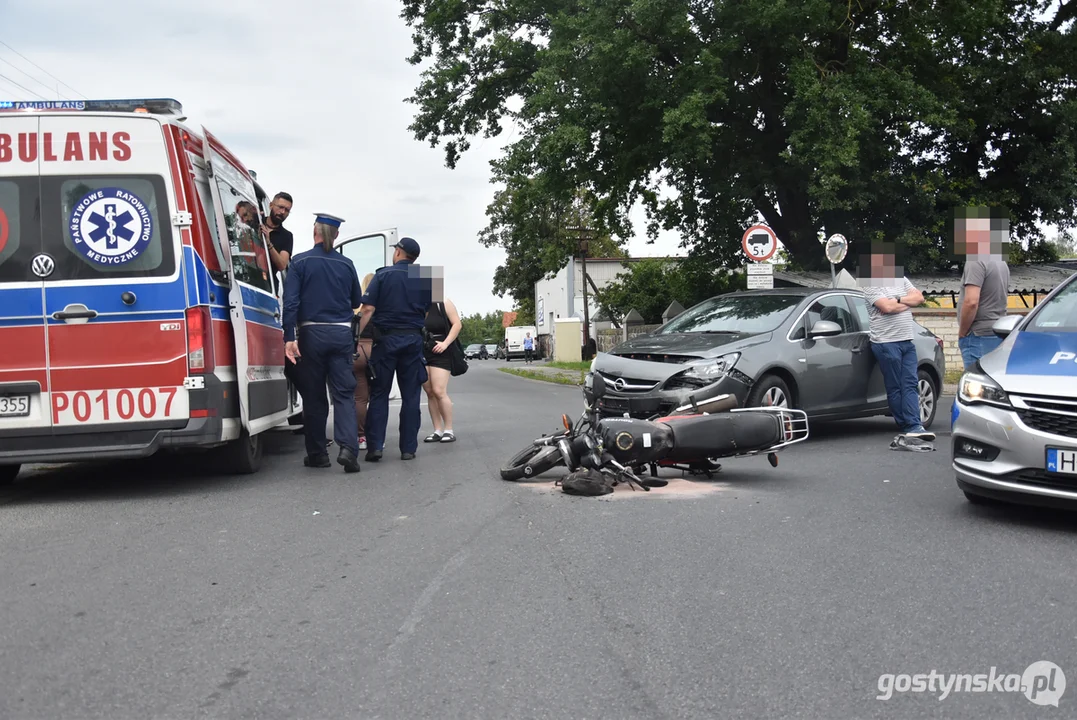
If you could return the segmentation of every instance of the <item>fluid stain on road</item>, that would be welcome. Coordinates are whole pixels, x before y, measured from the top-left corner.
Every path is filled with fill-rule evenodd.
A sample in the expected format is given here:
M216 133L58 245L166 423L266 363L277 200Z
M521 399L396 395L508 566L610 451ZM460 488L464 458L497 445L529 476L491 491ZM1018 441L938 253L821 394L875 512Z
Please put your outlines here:
M667 481L668 485L656 488L650 488L650 492L637 488L633 488L625 484L619 484L614 487L613 493L596 497L600 499L615 499L636 498L659 499L695 499L713 495L728 491L732 489L728 484L715 481L695 481L679 478L660 478ZM566 494L553 481L549 483L519 483L535 491L546 493ZM586 496L571 496L588 499Z

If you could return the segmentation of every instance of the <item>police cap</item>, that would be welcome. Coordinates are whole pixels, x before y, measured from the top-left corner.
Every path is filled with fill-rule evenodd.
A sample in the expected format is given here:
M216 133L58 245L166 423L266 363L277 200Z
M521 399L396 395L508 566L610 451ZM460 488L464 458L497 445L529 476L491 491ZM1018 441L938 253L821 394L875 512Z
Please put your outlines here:
M316 217L316 223L322 224L337 228L345 221L343 219L333 215L325 213L315 213Z
M407 237L402 238L395 244L391 247L402 249L409 257L416 258L420 255L420 246L413 238Z

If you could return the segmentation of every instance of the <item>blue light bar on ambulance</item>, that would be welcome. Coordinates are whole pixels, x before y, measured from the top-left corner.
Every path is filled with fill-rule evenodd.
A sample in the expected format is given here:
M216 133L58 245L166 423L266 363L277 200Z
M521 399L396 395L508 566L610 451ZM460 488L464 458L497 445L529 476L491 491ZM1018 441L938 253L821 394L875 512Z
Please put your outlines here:
M86 100L44 101L10 101L0 100L0 112L67 112L74 111L97 112L125 112L177 116L183 116L182 105L176 100L168 98L148 99Z

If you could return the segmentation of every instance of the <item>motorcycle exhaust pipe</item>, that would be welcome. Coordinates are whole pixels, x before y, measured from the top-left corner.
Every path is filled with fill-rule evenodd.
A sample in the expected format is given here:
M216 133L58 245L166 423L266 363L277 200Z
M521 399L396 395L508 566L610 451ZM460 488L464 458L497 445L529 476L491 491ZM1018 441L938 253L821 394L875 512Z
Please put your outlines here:
M735 396L731 394L723 394L702 402L696 402L693 397L689 397L690 403L677 408L675 412L681 412L689 410L694 410L699 412L703 409L708 412L723 412L737 408L739 404Z

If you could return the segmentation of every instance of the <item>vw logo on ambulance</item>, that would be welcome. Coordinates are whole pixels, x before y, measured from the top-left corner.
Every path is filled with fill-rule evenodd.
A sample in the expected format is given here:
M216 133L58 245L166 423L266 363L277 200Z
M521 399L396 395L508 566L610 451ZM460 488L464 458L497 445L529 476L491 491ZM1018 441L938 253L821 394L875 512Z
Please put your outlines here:
M71 213L69 228L72 240L77 250L94 263L104 265L122 265L134 261L146 250L153 235L153 222L148 206L137 195L122 188L109 187L92 191L82 197Z

